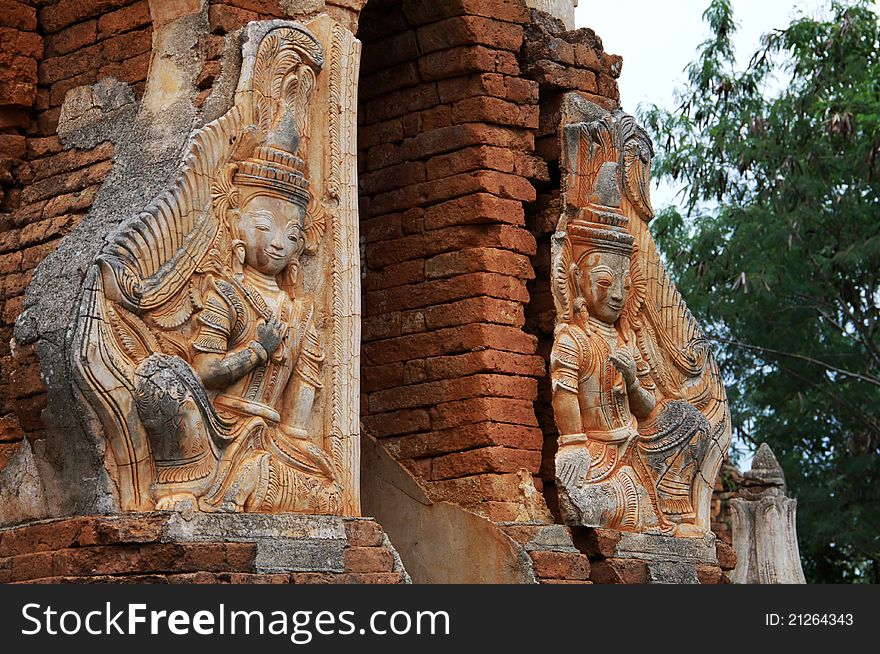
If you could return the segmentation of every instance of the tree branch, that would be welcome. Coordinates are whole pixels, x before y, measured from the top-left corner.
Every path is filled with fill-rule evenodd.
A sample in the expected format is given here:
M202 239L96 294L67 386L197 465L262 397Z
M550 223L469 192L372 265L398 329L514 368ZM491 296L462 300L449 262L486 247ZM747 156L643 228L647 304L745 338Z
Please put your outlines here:
M744 349L787 357L804 361L811 364L819 366L827 370L832 371L838 374L860 380L874 385L880 387L880 380L863 374L846 370L814 358L799 354L786 352L769 348L747 344L736 340L717 337L711 337L709 339Z

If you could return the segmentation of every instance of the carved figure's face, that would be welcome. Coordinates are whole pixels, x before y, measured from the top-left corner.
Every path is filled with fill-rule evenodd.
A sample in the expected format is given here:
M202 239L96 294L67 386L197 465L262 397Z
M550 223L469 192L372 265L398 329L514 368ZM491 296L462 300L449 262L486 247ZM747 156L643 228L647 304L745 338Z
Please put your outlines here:
M246 200L240 214L238 227L245 251L245 263L252 268L266 275L278 275L302 252L304 244L303 231L304 210L302 206L284 199L263 195L254 195Z
M606 323L613 324L618 320L628 298L631 284L630 277L630 260L626 255L612 252L592 251L583 258L578 267L578 284L581 296L585 299L585 306L590 315Z

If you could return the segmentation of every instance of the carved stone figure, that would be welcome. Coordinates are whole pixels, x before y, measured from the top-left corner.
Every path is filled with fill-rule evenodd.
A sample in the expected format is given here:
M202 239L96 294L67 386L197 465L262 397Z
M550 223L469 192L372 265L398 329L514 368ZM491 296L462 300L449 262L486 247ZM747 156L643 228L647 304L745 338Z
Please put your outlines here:
M619 111L609 114L571 94L563 106L563 196L565 208L553 244L553 288L558 316L550 365L554 412L559 434L556 463L560 508L567 523L696 537L709 532L709 502L722 455L730 443L730 430L726 399L713 356L687 308L667 276L645 223L653 217L649 196L651 143L633 118Z
M796 530L796 516L797 500L786 496L786 484L783 471L771 449L766 443L761 443L753 459L751 469L744 474L738 497L731 499L733 523L733 543L737 558L737 564L731 575L733 583L788 584L804 584L805 579L800 559Z
M110 237L88 279L75 341L74 365L79 386L100 421L108 443L106 465L116 485L121 509L329 513L357 513L350 464L326 400L318 404L339 364L335 352L346 316L327 300L339 290L331 287L338 254L323 244L328 227L334 241L344 237L339 226L339 160L330 180L322 180L324 152L339 148L339 59L328 86L336 85L336 128L319 147L322 157L310 153L311 115L329 109L315 104L315 90L325 65L325 48L306 26L290 22L251 24L245 40L241 76L232 109L194 133L180 174L172 187ZM315 167L323 199L309 174ZM308 264L315 255L326 265Z

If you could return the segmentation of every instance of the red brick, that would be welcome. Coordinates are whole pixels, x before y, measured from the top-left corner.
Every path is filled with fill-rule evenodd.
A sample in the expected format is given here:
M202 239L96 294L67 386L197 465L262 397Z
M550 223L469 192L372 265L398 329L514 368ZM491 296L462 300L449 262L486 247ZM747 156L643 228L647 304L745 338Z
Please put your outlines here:
M610 76L604 73L600 73L597 78L597 93L616 101L619 100L619 92L617 82Z
M515 166L515 158L519 154L503 148L481 145L469 147L446 154L439 155L432 158L426 163L426 173L428 179L436 179L474 170L481 169L490 169L508 173L514 172Z
M444 500L456 503L466 508L474 508L481 504L493 502L510 502L511 498L519 497L520 476L514 473L504 474L485 474L446 480L429 482L426 486L430 496L436 500ZM509 519L515 519L515 515Z
M55 33L68 26L90 18L94 18L129 4L131 4L132 0L61 0L49 5L40 10L40 22L44 30L48 33Z
M136 84L146 80L151 58L151 52L145 52L143 53L126 59L121 61L110 63L100 68L99 73L99 79L107 77L113 77L119 80L132 84Z
M44 46L42 37L38 34L28 31L22 31L8 27L0 27L0 51L38 60L43 57Z
M429 307L418 312L423 318L425 329L429 331L459 325L482 322L520 327L525 324L524 308L523 303L488 297L474 297L447 304Z
M21 441L24 435L18 419L14 414L8 414L0 418L0 443L13 443ZM3 553L2 538L0 534L0 557L9 555Z
M716 554L721 570L727 571L732 570L736 567L737 559L735 550L727 543L718 539L716 542Z
M596 74L592 71L564 66L555 62L547 60L540 60L531 65L528 70L529 77L538 82L542 89L555 89L578 90L594 93L599 93Z
M473 97L491 96L504 99L517 104L537 104L539 87L536 82L515 76L510 76L493 73L478 73L472 75L437 81L437 93L441 102L450 103Z
M89 20L71 26L55 34L51 34L46 37L46 57L49 58L67 54L84 48L97 42L97 20Z
M346 584L399 584L403 583L402 577L400 573L392 572L378 572L374 573L347 573L339 575L333 583Z
M48 177L80 169L100 161L106 161L113 157L114 145L109 142L105 142L89 150L70 149L32 163L35 181L43 180Z
M503 50L497 50L478 45L476 46L461 46L431 53L420 58L418 68L422 80L429 81L450 78L477 72L497 73L507 75L518 75L520 71L517 59L513 53Z
M366 250L366 261L368 266L376 268L404 261L429 257L446 252L470 248L484 247L506 249L525 255L534 255L536 246L535 239L527 230L512 226L486 224L484 225L472 225L435 230L429 233L409 236L379 243L368 243Z
M441 480L455 478L484 473L500 473L515 472L521 469L537 472L541 463L541 453L537 451L520 450L503 447L484 447L463 452L458 452L435 458L432 462L432 480Z
M406 161L428 158L476 145L491 145L516 151L530 151L534 149L535 143L533 131L510 127L479 123L470 123L432 130L404 140L400 145L386 144L370 148L367 153L367 169L372 170L384 168Z
M475 272L448 278L430 280L423 283L365 292L363 297L364 315L370 317L397 311L426 307L443 304L470 297L483 296L528 303L529 295L524 282L520 279L495 273Z
M291 579L291 583L298 584L328 584L337 583L337 579L340 575L332 573L303 572L299 573L294 573Z
M369 433L379 437L392 436L428 430L430 429L430 418L428 412L423 409L415 409L386 413L376 416L363 416L362 420Z
M365 270L362 287L364 291L370 291L391 288L399 286L423 282L425 278L423 260L414 260L391 265L383 268L381 272L370 270Z
M25 136L13 134L0 134L0 159L21 159L25 154L27 146L27 140Z
M349 546L344 550L345 570L348 573L368 573L391 572L393 565L393 558L390 551L381 547L369 547Z
M526 354L534 354L537 338L523 332L519 329L500 325L474 323L456 327L441 329L430 333L414 334L372 343L365 344L363 350L365 365L381 365L394 362L471 351L482 348L493 346L498 349Z
M151 22L148 0L140 0L133 4L113 12L102 15L97 24L98 38L103 39L113 35L118 34L142 27L149 26Z
M403 11L410 24L420 25L436 22L452 16L470 15L485 16L499 20L526 25L530 20L529 10L521 0L498 0L488 3L483 0L410 0L403 5Z
M423 162L416 161L412 162L406 162L360 176L359 183L361 193L371 195L422 182L426 180L425 166Z
M361 78L358 89L358 93L362 100L367 100L384 95L394 91L414 86L422 81L419 72L419 66L414 62L406 62L391 68L378 70Z
M530 552L536 576L547 579L582 581L590 579L590 563L586 556L577 553L569 552L539 551Z
M539 356L502 351L491 347L461 354L425 358L424 373L425 380L447 379L481 373L492 373L541 377L544 373L544 360Z
M634 559L605 559L591 563L591 579L594 583L609 584L648 584L648 571L646 562Z
M520 105L498 98L484 96L464 99L455 103L452 110L452 118L454 123L482 122L533 129L538 128L539 116L539 109L537 105Z
M364 547L377 547L382 545L384 541L384 533L381 527L374 520L366 519L357 520L353 519L351 520L346 520L344 526L348 542L350 546Z
M22 203L29 203L59 195L81 190L96 183L102 182L112 167L112 161L103 161L75 171L47 178L30 185L22 191Z
M476 397L500 397L533 400L537 398L537 389L536 380L529 378L521 378L504 375L490 375L483 374L451 380L434 381L375 392L367 396L370 414L424 406L431 406L439 403Z
M479 397L439 404L430 410L432 428L438 430L453 428L469 424L484 422L488 420L534 427L538 427L532 402L528 400L493 397Z
M105 63L122 61L146 53L150 53L152 48L152 36L150 27L112 37L102 42L102 58Z
M82 189L68 193L57 195L46 201L40 213L35 217L51 218L68 213L81 213L87 211L91 206L95 199L100 188L100 184L93 184ZM27 220L17 221L17 224L23 224L30 221ZM17 219L21 213L20 211L16 215ZM33 206L38 206L38 202Z
M383 68L392 68L404 62L418 59L420 53L415 31L407 30L369 43L363 50L364 54L361 65L361 73L366 75Z
M520 200L502 198L490 192L477 192L429 207L424 214L424 229L440 229L456 225L479 223L505 223L513 225L524 225L524 211ZM484 170L474 176L484 181L486 186L492 185L492 182L500 182L494 187L500 191L501 185L507 183L521 184L508 176L498 177L486 175ZM520 194L527 192L524 188Z
M41 84L47 85L65 79L73 77L87 71L99 68L104 62L102 55L103 44L97 43L68 54L46 59L40 62L38 69L38 79Z
M543 445L544 436L539 428L486 421L452 429L387 437L382 439L382 446L397 459L434 457L475 448L498 446L540 452Z
M458 46L479 44L513 52L518 52L522 44L523 30L521 26L480 16L461 16L447 19L421 27L417 31L418 43L423 54Z
M432 82L412 87L363 102L360 106L362 120L365 126L400 117L435 106L440 103L437 91L437 84Z
M696 566L696 573L700 584L722 584L722 569L716 566L697 564Z
M27 82L4 82L0 81L0 97L2 97L7 105L22 107L29 107L33 104L36 94L36 88L33 83Z
M573 43L575 63L578 67L586 68L595 72L602 72L604 67L600 58L602 53L595 48L592 44L586 43Z
M454 198L475 193L488 193L503 198L531 202L535 200L536 194L534 187L524 178L493 170L479 170L421 183L383 193L372 198L370 206L372 211L378 214L383 214L406 210L411 207L421 207Z
M37 24L36 9L24 2L17 0L4 0L3 11L0 11L0 25L9 27L20 30L32 32L36 30Z
M209 9L209 21L212 34L223 34L234 31L252 21L261 19L259 13L225 5L210 4Z

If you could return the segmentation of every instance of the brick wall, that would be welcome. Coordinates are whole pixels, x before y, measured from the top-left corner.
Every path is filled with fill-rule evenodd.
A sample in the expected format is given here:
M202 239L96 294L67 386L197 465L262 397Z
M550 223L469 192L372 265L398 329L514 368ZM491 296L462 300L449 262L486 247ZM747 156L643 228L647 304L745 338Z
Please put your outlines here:
M383 530L375 521L366 519L346 519L342 571L271 573L260 572L256 561L258 545L253 542L168 542L163 533L169 521L169 514L154 513L116 517L89 516L38 523L0 531L0 583L188 583L209 584L222 583L299 584L322 583L404 583L404 575L396 569L393 550L387 546Z
M43 54L43 39L37 31L37 14L35 8L24 2L9 0L0 13L0 398L4 402L0 409L0 470L18 449L23 433L17 417L11 410L8 402L9 392L8 373L10 326L20 308L20 297L31 276L21 269L22 253L17 251L20 238L8 236L15 229L11 213L20 205L22 184L19 172L28 154L28 131L37 90L37 65Z
M359 146L362 239L364 243L363 300L362 414L365 427L439 499L449 499L496 520L514 520L522 514L517 470L538 471L542 437L532 408L544 363L536 355L536 339L523 330L535 243L525 224L525 207L536 199L533 181L547 179L546 165L533 154L538 118L538 84L523 78L518 58L529 13L516 1L489 3L461 0L386 2L371 0L361 17L359 37L364 42L360 85Z

